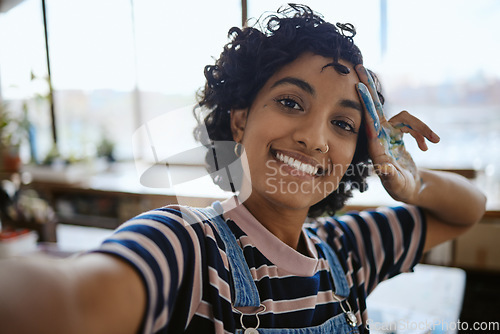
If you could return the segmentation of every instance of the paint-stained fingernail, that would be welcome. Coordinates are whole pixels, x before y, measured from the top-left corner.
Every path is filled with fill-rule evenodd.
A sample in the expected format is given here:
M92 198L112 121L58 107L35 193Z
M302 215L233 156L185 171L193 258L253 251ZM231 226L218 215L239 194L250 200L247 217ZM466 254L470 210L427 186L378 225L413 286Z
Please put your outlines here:
M365 106L369 114L373 121L375 130L377 134L380 132L380 121L368 88L362 83L358 83L357 88L359 92Z

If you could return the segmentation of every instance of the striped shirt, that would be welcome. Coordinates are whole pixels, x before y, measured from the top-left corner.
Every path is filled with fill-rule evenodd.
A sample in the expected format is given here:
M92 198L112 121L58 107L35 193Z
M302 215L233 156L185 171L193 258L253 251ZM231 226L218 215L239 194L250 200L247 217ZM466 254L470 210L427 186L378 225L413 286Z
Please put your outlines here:
M301 235L307 246L308 254L304 255L287 246L258 222L241 204L235 209L223 213L241 248L266 310L260 317L260 328L301 328L319 325L335 315L342 313L341 307L332 294L335 289L331 280L328 262L318 245L320 238L327 241L336 253L344 270L350 290L349 302L361 325L359 329L363 332L368 319L366 307L366 298L379 282L403 272L411 271L422 255L425 233L424 216L419 208L407 205L368 212L352 213L337 217L322 218L306 221ZM231 277L224 244L212 222L188 207L168 206L141 214L125 223L95 251L115 254L131 264L139 273L146 287L148 300L142 327L142 333L234 333L236 328L241 328L239 314L231 309ZM307 235L306 228L313 232L312 238Z

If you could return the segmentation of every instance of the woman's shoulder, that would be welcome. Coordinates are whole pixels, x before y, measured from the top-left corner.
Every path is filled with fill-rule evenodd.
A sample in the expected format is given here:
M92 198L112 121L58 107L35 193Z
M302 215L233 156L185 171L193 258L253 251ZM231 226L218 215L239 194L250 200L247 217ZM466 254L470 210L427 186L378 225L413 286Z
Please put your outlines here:
M323 225L331 223L340 224L350 224L354 222L369 221L382 219L386 219L397 216L397 218L404 220L407 219L420 219L422 214L421 210L417 206L401 203L400 205L390 206L384 206L373 208L368 208L361 210L349 210L349 208L337 213L333 216L325 216L310 220L316 224Z
M183 238L187 237L191 239L203 239L207 237L214 238L217 231L214 226L214 220L218 219L218 213L211 207L202 208L175 204L171 204L141 213L130 219L117 228L116 233L129 231L142 234L146 234L151 236L155 234L168 236L173 234Z
M174 261L173 258L198 259L207 252L216 254L220 252L220 239L212 221L216 217L211 217L204 213L208 209L177 205L168 205L141 213L127 221L117 228L112 235L103 242L97 251L114 253L127 259L131 262L145 263L143 267L147 267L146 263L154 266Z
M336 238L350 238L356 240L355 235L372 234L374 230L382 230L385 228L391 230L410 225L413 226L422 226L424 219L423 213L417 206L403 204L390 207L389 206L381 207L365 210L350 211L346 210L333 216L327 216L309 219L305 225L316 233L323 234Z
M174 221L183 224L181 225L200 224L209 222L216 215L212 214L211 208L204 208L175 204L170 204L165 206L156 208L148 211L143 212L127 221L137 223L140 221L152 220L161 222Z

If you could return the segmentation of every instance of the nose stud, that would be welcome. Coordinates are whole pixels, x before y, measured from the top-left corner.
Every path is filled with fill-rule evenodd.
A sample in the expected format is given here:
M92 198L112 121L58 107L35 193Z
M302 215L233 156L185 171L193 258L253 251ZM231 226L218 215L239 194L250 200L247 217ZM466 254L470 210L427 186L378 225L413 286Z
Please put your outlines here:
M321 153L325 154L329 151L329 147L328 144L325 144L326 148L325 151L322 151L322 150L318 148L318 149Z

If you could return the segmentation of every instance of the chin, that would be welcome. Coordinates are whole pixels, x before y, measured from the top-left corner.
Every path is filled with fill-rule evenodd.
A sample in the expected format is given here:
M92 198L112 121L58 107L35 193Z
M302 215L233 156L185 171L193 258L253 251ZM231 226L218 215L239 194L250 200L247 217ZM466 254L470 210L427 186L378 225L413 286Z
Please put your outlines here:
M269 192L266 194L269 201L280 207L285 208L292 210L306 210L308 211L311 206L318 202L322 200L323 197L318 196L310 197L303 193L285 193L287 192L279 193L275 193Z

